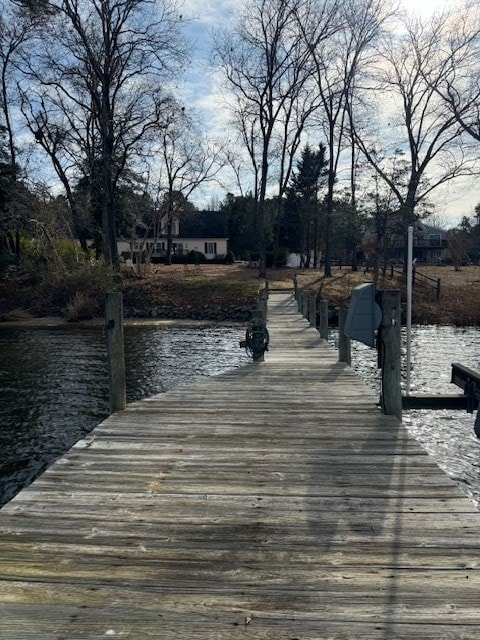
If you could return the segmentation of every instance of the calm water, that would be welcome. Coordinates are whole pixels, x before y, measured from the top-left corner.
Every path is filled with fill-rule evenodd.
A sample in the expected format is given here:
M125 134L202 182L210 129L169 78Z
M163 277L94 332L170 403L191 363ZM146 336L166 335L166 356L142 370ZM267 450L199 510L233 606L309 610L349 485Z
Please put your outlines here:
M108 415L107 373L103 332L101 327L80 327L73 325L59 327L10 329L0 326L0 505L6 502ZM125 327L125 343L127 374L127 398L129 402L187 384L200 377L218 374L246 363L249 359L237 345L244 332L243 325L224 327L170 327L140 324ZM436 460L440 467L480 506L480 443L473 431L474 416L458 411L410 411L404 413L404 423L412 434ZM451 362L458 362L480 371L480 328L459 329L450 327L413 327L411 393L462 393L450 382ZM379 374L374 350L353 341L353 367L362 379L379 393Z
M69 325L58 327L32 328L0 328L0 505L5 503L108 415L108 384L103 329L98 326L81 327ZM170 327L139 324L125 327L125 353L127 377L127 398L129 402L186 384L201 377L218 374L247 363L247 356L237 343L244 333L243 325L224 327Z

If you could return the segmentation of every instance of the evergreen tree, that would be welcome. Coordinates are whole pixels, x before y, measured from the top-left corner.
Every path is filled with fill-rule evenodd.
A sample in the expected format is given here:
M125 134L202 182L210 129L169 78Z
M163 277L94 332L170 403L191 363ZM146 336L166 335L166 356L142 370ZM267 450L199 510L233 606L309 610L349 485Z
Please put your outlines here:
M316 151L306 145L297 164L297 171L293 173L290 185L287 191L282 238L282 242L291 253L300 253L303 266L317 265L323 232L323 199L319 198L320 189L325 186L326 168L328 163L325 154L325 147L322 143Z
M235 196L230 193L228 193L225 202L221 204L220 210L226 213L229 242L229 247L236 258L246 260L250 258L252 251L256 251L257 245L257 239L255 231L255 200L251 194L246 196Z
M11 253L15 247L13 236L18 227L18 222L15 208L13 195L15 190L16 177L18 172L16 166L12 165L7 149L7 145L5 139L5 130L2 126L0 129L0 256Z

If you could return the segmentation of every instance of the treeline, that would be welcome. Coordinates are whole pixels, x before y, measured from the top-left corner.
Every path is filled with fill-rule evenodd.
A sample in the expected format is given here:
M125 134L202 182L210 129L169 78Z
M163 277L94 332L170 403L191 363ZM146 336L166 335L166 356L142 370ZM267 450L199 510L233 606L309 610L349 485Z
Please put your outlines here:
M4 256L21 254L23 232L40 242L60 236L75 238L86 255L90 248L108 264L118 266L117 238L131 235L137 223L156 224L161 216L163 227L171 228L177 211L200 184L213 178L219 169L220 148L206 137L198 124L176 96L175 87L188 62L190 48L184 33L182 16L174 3L145 0L5 0L0 9L0 57L2 85L0 104L2 109L0 231L0 251ZM40 179L53 173L55 179L45 185Z
M342 228L356 233L362 214L372 219L380 248L393 221L403 235L419 216L430 214L433 191L457 178L476 174L479 134L480 7L476 1L457 2L426 20L399 12L398 3L382 0L253 0L240 7L236 21L229 30L218 33L215 42L216 60L233 95L232 112L237 127L239 150L246 149L254 179L253 189L262 272L267 253L269 221L275 226L274 236L279 239L290 212L285 205L291 195L293 167L306 140L312 150L324 145L325 176L317 196L324 209L322 231L314 218L310 237L304 241L304 253L322 251L326 275L330 275L335 233L341 217L334 214L339 201L346 217ZM267 202L273 191L278 209L273 215ZM239 177L241 165L232 166Z
M304 265L323 263L327 276L338 256L354 265L366 219L375 232L374 251L380 252L387 235L404 233L420 217L432 213L432 198L439 188L461 177L476 175L478 168L480 77L480 7L477 0L460 0L426 20L398 11L398 3L388 0L241 0L234 18L213 34L210 71L223 79L229 116L220 142L206 135L209 123L197 121L179 98L178 84L191 58L187 22L173 0L4 0L0 9L1 128L0 171L0 261L18 260L24 243L47 247L45 260L55 254L55 238L74 238L86 256L91 249L108 264L118 267L117 237L129 237L139 225L167 236L170 256L175 219L189 209L192 196L201 185L216 180L226 192L222 207L228 214L234 251L256 251L262 275L268 258L276 265L288 251L300 254ZM54 173L55 181L39 179L38 164Z

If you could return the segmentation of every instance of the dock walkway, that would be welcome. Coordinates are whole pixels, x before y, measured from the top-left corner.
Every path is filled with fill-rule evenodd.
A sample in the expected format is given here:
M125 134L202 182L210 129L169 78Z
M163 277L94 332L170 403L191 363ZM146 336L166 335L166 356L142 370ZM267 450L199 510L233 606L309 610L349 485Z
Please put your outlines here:
M272 294L269 301L270 350L264 363L251 365L130 405L126 411L111 416L0 511L0 637L4 640L87 640L104 638L204 640L327 640L479 639L480 633L480 513L394 418L381 415L374 397L300 315L290 294Z

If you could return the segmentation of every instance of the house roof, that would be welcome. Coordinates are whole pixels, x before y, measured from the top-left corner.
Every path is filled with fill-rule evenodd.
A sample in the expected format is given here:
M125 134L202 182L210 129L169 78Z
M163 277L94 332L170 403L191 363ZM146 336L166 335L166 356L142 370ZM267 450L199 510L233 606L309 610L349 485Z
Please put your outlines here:
M435 227L431 225L426 224L420 220L417 224L417 229L415 229L427 234L440 236L443 239L446 235L446 231L438 227Z
M190 239L223 239L228 240L227 225L227 220L225 212L213 211L193 211L180 216L178 233L173 234L175 238ZM165 232L155 236L154 229L149 226L141 225L137 225L136 230L136 236L139 238L145 238L149 239L154 237L158 239L167 237Z
M227 221L225 213L217 211L195 211L179 218L179 236L183 238L228 238L227 227Z

